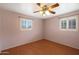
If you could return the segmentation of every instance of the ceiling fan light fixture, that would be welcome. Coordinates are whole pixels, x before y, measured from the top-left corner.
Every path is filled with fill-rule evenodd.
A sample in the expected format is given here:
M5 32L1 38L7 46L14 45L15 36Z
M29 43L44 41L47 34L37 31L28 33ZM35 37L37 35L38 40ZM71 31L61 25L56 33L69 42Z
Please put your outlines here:
M49 11L46 11L45 13L46 15L50 15Z
M43 14L43 11L40 11L40 14Z
M40 8L40 10L33 12L35 13L39 12L42 16L51 15L52 14L54 14L57 13L51 10L55 10L53 9L59 6L59 3L56 3L50 6L49 6L45 4L37 3L37 4Z
M42 16L46 16L46 14L42 14Z

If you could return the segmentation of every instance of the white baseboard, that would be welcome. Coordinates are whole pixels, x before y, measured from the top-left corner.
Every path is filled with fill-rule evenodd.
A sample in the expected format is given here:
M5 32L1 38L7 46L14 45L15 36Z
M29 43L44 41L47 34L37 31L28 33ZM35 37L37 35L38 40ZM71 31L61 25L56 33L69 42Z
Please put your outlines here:
M8 49L16 47L22 45L30 43L35 41L42 40L40 39L35 39L33 40L29 40L29 41L24 43L24 42L13 45L3 49L1 51ZM2 53L3 52L1 52L1 53Z

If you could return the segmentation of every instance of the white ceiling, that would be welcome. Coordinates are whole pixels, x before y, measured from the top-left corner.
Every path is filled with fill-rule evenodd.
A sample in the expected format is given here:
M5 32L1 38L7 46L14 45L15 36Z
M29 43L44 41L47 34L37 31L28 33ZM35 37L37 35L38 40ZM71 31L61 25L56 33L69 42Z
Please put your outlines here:
M20 13L27 15L34 16L35 17L44 18L53 17L53 16L62 14L74 11L79 10L79 3L60 3L59 2L60 6L53 10L57 12L56 13L55 15L51 14L49 15L43 16L39 13L33 13L34 11L39 10L39 7L34 3L0 3L0 8L2 8L12 11ZM52 4L51 2L50 5Z

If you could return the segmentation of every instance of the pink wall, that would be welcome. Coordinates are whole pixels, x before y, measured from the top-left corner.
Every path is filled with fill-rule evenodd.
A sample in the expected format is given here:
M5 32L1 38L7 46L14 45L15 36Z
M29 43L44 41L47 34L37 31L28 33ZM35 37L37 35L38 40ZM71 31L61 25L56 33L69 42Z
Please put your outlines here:
M78 15L78 19L79 17L79 11L76 11L69 13L58 16L56 16L56 17L45 20L45 33L44 31L45 35L45 37L44 35L45 39L49 39L48 40L56 42L62 44L75 48L79 49L79 30L77 31L63 31L59 29L59 24L60 18L67 17L73 15ZM78 30L79 28L79 24L78 25ZM79 23L79 19L78 22Z
M35 18L29 17L31 16L26 16L21 14L9 11L1 9L0 10L0 49L2 50L13 47L24 44L37 40L42 39L42 20ZM19 20L18 16L20 16L28 18L33 20L33 25L32 30L28 31L20 31L19 22Z

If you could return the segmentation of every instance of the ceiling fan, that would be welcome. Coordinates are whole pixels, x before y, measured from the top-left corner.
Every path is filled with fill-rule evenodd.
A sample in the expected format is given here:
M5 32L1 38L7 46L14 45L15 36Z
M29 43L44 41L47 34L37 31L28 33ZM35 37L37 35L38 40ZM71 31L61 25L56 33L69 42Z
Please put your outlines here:
M42 14L42 16L46 14L46 12L48 12L52 14L53 14L57 13L51 10L59 6L59 3L56 3L50 6L41 4L42 3L36 3L40 8L41 9L32 13L34 13L41 12Z

